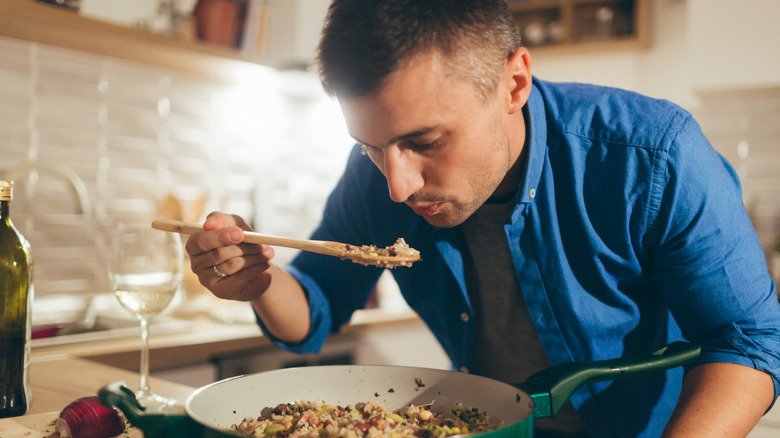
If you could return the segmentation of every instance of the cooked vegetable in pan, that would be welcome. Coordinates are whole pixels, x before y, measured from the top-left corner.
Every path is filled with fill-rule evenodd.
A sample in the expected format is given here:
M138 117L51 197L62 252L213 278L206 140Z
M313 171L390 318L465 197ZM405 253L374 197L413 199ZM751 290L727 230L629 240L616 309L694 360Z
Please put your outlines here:
M381 403L370 401L347 406L331 405L321 400L313 400L278 405L274 408L265 408L258 418L246 418L240 424L231 426L230 430L242 432L250 435L278 438L404 438L409 437L432 438L441 438L453 435L489 431L504 425L501 423L493 423L487 414L474 408L467 408L459 403L447 416L430 411L430 405L410 405L404 408L391 411L385 409Z

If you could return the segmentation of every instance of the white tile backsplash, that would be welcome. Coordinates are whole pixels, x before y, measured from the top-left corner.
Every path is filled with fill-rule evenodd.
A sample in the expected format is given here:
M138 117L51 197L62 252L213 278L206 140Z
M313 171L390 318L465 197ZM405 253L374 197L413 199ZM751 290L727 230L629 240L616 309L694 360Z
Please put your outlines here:
M257 75L245 84L227 83L127 61L7 38L0 36L0 179L6 178L12 169L29 160L74 171L85 186L90 205L90 215L77 215L77 197L59 173L46 168L17 175L12 220L31 243L35 264L36 300L63 294L88 295L107 291L106 260L107 235L117 221L150 221L172 208L168 195L175 197L176 207L185 220L200 222L209 211L220 210L241 215L262 232L304 237L316 226L325 197L339 176L351 144L336 106L324 96L314 76L299 72L287 73L258 69ZM282 262L293 254L280 251L277 255Z

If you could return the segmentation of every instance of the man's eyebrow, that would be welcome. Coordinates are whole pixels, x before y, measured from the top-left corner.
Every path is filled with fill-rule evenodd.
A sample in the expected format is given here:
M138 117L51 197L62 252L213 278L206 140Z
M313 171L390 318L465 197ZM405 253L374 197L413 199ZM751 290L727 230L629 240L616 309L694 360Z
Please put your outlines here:
M387 144L389 145L394 144L403 140L417 137L425 135L433 131L438 127L435 126L423 128L407 133L397 136L391 139ZM354 140L361 144L372 147L379 147L368 143L354 136L352 136Z

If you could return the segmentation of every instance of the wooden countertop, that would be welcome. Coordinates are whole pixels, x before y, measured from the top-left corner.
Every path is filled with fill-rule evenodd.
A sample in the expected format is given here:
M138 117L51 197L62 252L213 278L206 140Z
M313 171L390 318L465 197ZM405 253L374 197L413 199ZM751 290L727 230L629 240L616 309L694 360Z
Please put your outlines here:
M33 401L29 412L23 416L4 419L0 419L0 437L44 437L55 438L59 436L54 431L54 423L58 417L60 411L72 401L85 396L95 396L101 387L111 382L124 381L132 388L137 388L139 377L136 373L83 359L65 356L51 356L45 359L32 360L30 368L30 379L33 396ZM149 384L154 391L174 398L183 403L194 390L193 388L159 379L152 376ZM139 437L143 435L138 431L132 430L127 433L122 433L121 437Z

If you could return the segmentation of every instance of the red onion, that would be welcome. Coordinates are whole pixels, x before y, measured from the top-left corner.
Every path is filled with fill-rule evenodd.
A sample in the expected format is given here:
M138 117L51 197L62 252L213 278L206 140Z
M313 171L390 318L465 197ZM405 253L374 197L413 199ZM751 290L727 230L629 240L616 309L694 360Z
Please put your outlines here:
M104 438L111 437L121 434L125 429L125 423L117 410L104 405L95 397L83 397L72 402L63 409L55 424L55 429L61 438Z

